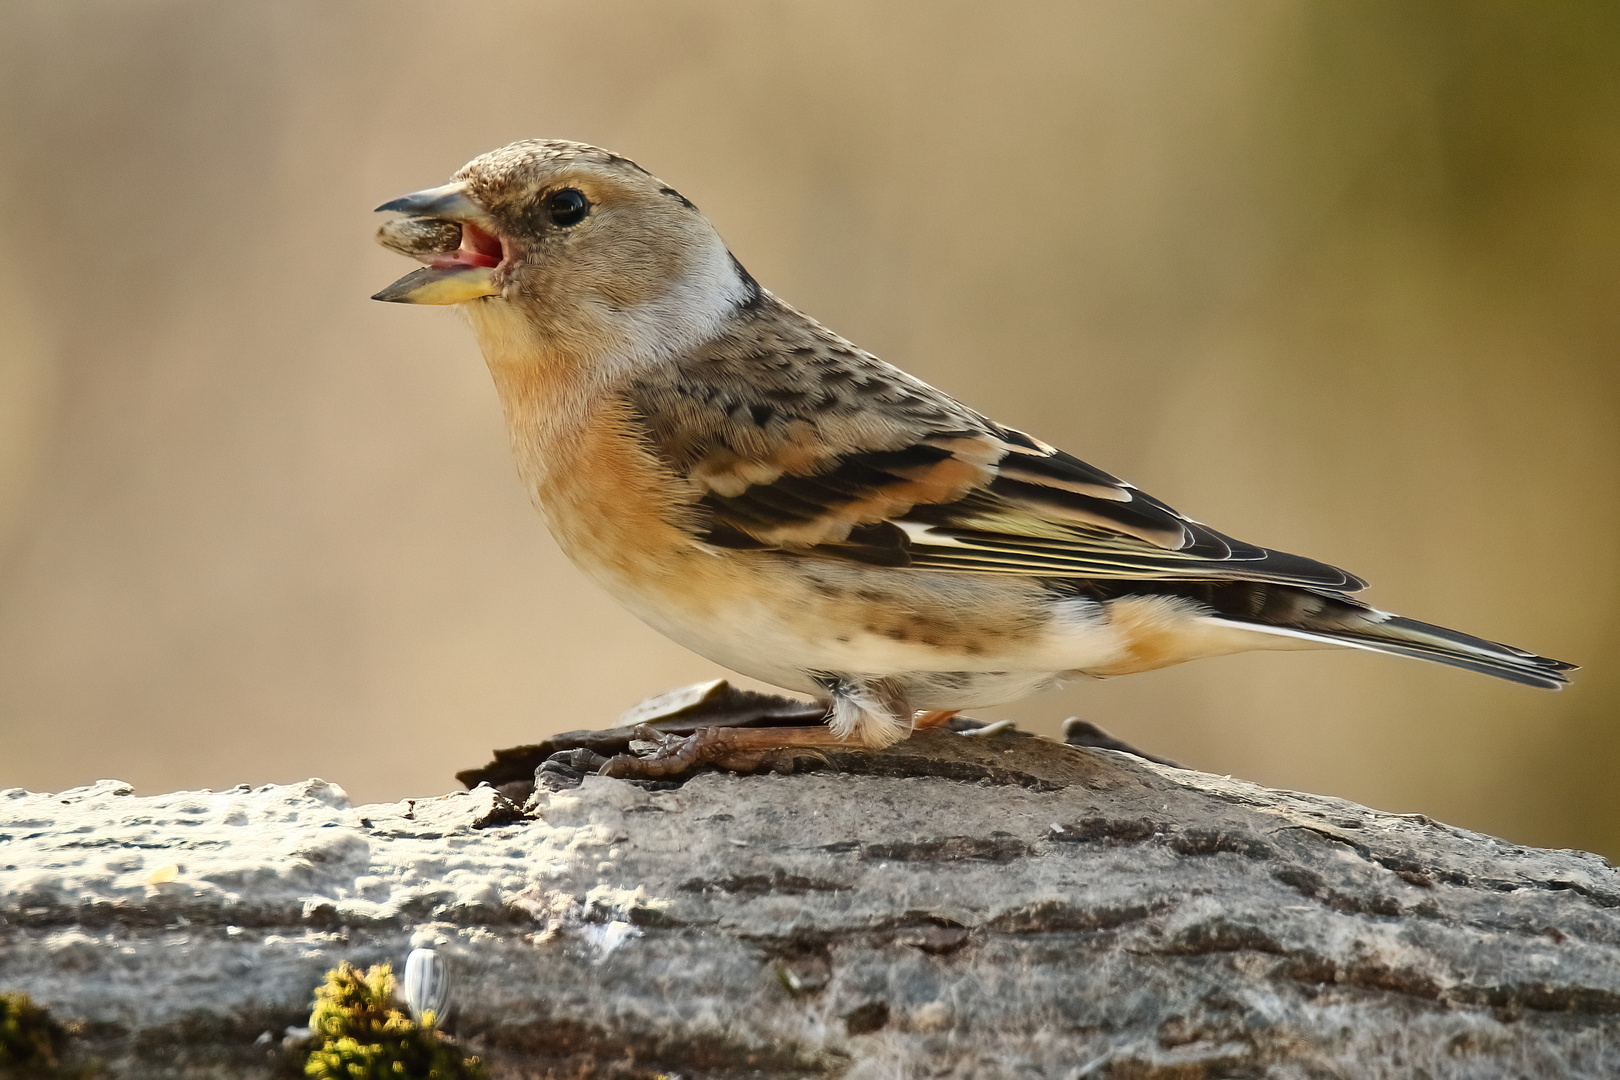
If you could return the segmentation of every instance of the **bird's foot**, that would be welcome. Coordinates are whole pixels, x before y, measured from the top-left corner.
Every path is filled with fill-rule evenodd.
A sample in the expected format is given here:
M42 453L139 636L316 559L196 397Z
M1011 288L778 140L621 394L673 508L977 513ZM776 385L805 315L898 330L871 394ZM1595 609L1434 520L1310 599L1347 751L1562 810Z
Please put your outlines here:
M925 730L945 725L961 713L961 709L951 710L928 710L917 713L913 721L913 729L918 730Z
M825 748L847 745L825 727L747 728L701 728L686 736L672 735L642 724L636 730L630 754L620 754L601 764L598 774L615 778L653 780L677 776L704 765L735 772L752 772L765 765L774 751L803 748Z

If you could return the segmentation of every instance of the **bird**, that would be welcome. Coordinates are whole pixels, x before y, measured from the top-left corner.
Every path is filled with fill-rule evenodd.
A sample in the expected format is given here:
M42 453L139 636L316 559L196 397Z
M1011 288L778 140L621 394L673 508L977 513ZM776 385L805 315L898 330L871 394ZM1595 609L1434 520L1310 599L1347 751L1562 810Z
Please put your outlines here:
M1380 610L1354 596L1367 582L1323 562L1237 540L1183 514L1134 486L1031 435L995 421L846 340L758 284L691 200L626 157L581 142L519 140L469 161L447 184L388 201L378 241L425 264L373 296L383 302L456 306L465 316L494 380L521 478L555 540L579 570L651 627L722 666L825 704L825 726L710 735L701 749L713 759L769 747L849 745L877 750L966 710L1001 705L1076 678L1133 674L1195 659L1249 651L1344 647L1432 661L1547 690L1564 687L1575 665Z

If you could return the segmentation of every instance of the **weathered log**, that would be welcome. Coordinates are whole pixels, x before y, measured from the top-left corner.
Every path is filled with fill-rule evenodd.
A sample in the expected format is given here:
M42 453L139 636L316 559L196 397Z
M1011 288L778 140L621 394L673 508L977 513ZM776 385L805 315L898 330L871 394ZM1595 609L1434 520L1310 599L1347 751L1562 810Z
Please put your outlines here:
M589 775L575 787L538 790L527 812L491 789L357 808L326 782L137 798L113 781L55 795L0 792L0 990L24 990L60 1018L82 1020L78 1043L122 1077L259 1077L289 1068L283 1032L306 1022L312 988L337 961L401 963L412 945L434 944L455 968L454 1031L499 1076L675 1076L1494 1077L1620 1075L1620 878L1593 854L1529 849L1429 821L1155 764L1118 751L1070 747L1008 730L979 737L935 730L878 753L794 754L792 775L707 773L653 786Z

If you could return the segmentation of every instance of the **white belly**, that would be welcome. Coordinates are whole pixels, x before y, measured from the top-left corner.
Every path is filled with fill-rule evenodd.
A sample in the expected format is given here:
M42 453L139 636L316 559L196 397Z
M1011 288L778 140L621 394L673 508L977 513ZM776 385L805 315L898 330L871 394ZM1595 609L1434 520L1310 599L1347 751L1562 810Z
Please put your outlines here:
M792 582L774 581L771 589L738 579L733 589L713 598L708 610L697 615L688 599L645 589L620 590L603 581L628 609L663 634L724 667L788 690L825 698L827 677L854 679L886 677L904 684L916 709L974 708L1009 702L1050 687L1062 675L1113 662L1121 653L1120 642L1095 603L1076 599L1045 607L1033 619L1039 624L1001 643L993 629L982 635L983 643L972 652L953 646L951 633L929 644L929 619L919 615L915 632L897 641L893 620L906 618L886 609L890 633L872 633L863 624L863 610L884 600L826 604ZM1030 590L1015 578L1000 591L1019 600ZM904 572L908 589L940 575ZM974 610L970 607L955 613L955 621L973 623ZM951 574L949 584L960 590L964 576ZM850 576L863 577L873 571L852 567ZM990 580L982 585L994 592L1001 583ZM1004 608L1009 602L1008 595L993 598Z

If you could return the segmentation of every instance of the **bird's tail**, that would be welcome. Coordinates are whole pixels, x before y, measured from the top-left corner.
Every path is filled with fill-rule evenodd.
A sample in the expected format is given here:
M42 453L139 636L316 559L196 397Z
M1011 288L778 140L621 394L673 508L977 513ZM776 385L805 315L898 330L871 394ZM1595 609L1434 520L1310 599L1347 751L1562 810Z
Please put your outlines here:
M1432 661L1543 689L1559 690L1569 683L1568 672L1577 670L1577 666L1432 624L1369 610L1366 618L1330 628L1270 625L1226 616L1213 616L1214 620L1248 630Z

